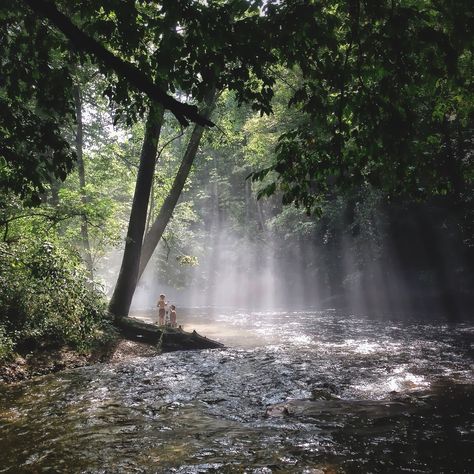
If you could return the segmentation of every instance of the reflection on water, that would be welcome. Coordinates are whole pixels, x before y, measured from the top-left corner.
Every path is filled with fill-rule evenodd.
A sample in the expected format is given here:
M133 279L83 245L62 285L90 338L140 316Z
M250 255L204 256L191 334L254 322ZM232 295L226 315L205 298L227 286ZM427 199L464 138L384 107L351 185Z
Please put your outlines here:
M473 326L461 323L453 326L390 320L376 321L342 315L335 312L262 313L216 312L195 310L184 317L185 328L197 330L226 344L228 349L170 353L157 357L83 368L0 389L0 472L168 472L185 473L230 472L268 473L453 472L472 472L472 455L474 451Z

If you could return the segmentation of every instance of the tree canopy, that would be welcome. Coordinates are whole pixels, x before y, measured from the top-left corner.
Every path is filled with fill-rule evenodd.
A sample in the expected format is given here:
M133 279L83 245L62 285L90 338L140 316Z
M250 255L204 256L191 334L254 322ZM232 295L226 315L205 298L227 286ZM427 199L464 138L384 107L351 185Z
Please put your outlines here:
M104 93L109 99L118 119L122 117L130 124L142 117L147 105L147 97L169 109L183 126L191 120L207 125L213 124L200 116L195 105L183 103L182 100L198 101L203 99L209 89L215 86L237 90L241 100L252 100L257 108L268 111L271 92L268 86L273 81L259 65L269 53L259 44L262 34L252 2L211 2L207 5L188 1L155 3L147 1L84 2L66 3L46 1L32 2L16 0L12 5L0 7L3 73L0 85L3 115L2 140L2 181L5 187L36 200L52 174L62 180L71 169L75 157L64 136L63 127L72 121L74 115L72 86L76 64L89 60L96 64L98 72L105 76ZM26 137L20 143L19 136Z
M276 172L277 179L263 190L263 194L273 194L277 184L283 193L284 202L295 202L309 208L320 203L339 190L368 184L383 191L386 196L425 199L430 196L448 194L467 199L468 187L472 185L473 71L474 12L471 2L402 1L392 2L350 1L346 2L317 1L313 2L285 2L268 5L268 15L272 23L279 24L276 48L279 61L301 72L301 83L296 86L289 104L304 113L304 121L280 136L272 166L253 174L254 179L261 179L271 171Z
M191 120L212 125L197 114L197 107L184 102L201 101L211 85L236 91L239 102L251 102L261 113L270 113L277 64L297 70L301 77L288 104L298 109L305 119L280 137L273 164L252 174L257 180L274 171L276 179L261 192L268 195L280 188L285 202L295 202L310 209L338 188L368 183L384 191L387 196L405 195L422 199L434 194L466 195L473 176L470 154L472 122L472 56L474 15L471 2L460 0L449 3L430 1L320 1L269 2L236 0L152 2L143 0L62 2L16 0L0 10L2 77L0 85L2 114L2 181L6 187L36 198L51 175L63 179L73 165L74 157L62 128L73 117L72 90L75 63L89 58L107 78L104 89L119 117L124 115L131 124L144 114L147 96L170 109L184 126Z

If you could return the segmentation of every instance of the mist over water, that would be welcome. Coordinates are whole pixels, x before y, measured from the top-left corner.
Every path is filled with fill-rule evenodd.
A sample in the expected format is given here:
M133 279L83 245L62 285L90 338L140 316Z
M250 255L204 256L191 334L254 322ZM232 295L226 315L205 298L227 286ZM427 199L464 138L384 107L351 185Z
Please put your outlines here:
M417 314L443 316L449 319L464 314L463 318L470 317L468 306L454 291L458 291L456 268L461 258L454 249L447 249L435 271L413 270L398 256L397 243L389 234L377 247L370 242L356 245L351 237L344 234L332 249L312 236L295 242L289 238L287 242L269 229L258 235L251 236L223 223L202 236L190 253L197 256L199 264L195 266L181 266L171 255L168 261L158 264L152 260L138 285L132 305L134 310L154 307L159 294L165 293L169 301L181 307L197 306L239 308L248 310L344 308L358 314L369 314L378 317L382 314ZM178 286L163 276L172 267L181 274ZM446 267L445 260L450 253L452 259L451 266L440 270L440 266ZM413 247L420 249L423 244L415 241Z
M250 309L273 308L283 303L284 280L276 268L275 249L272 241L253 241L245 237L239 237L226 230L221 230L211 246L211 255L202 262L199 269L195 269L195 271L207 276L207 285L203 288L192 288L188 299L194 305L238 307Z
M133 309L144 309L152 307L161 291L169 298L181 306L197 306L239 308L250 310L284 308L302 308L318 302L321 291L316 284L311 289L312 293L309 298L305 272L299 262L283 262L278 257L278 250L269 233L265 240L257 240L242 236L227 229L223 229L218 232L203 253L199 257L199 264L195 267L185 267L181 270L187 273L188 286L178 289L165 282L161 281L152 268L148 268L137 288L133 302Z
M180 307L223 307L250 310L343 308L352 313L379 317L383 314L442 316L452 320L472 317L474 278L474 263L473 248L463 242L460 231L461 222L450 209L438 203L402 205L384 203L379 194L369 190L366 195L338 198L328 203L321 217L306 216L303 210L281 205L279 198L257 201L250 185L241 177L231 178L222 185L206 167L193 180L193 188L182 195L181 203L189 206L197 217L192 223L178 219L169 224L165 243L161 241L136 289L132 305L132 311L154 308L160 293L164 293L168 301ZM101 262L98 271L110 294L120 267L121 250L114 250ZM197 265L182 265L178 260L184 254L196 259Z

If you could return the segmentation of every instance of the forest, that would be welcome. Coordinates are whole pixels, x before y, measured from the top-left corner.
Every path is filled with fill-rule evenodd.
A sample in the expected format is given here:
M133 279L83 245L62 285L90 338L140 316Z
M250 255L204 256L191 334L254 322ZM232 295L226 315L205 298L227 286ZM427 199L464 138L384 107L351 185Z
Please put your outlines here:
M215 265L212 271L190 271L210 257L224 226L238 241L250 244L249 259L227 258L234 272L265 273L265 256L270 239L277 257L275 272L284 274L278 293L286 304L315 304L313 288L320 288L318 298L375 305L425 305L443 308L454 318L472 303L473 274L472 153L473 100L472 9L470 2L447 4L436 2L251 2L241 1L189 2L68 2L64 3L12 1L2 7L1 16L1 242L1 353L6 355L22 340L52 338L62 343L87 344L107 333L107 305L104 289L114 293L108 308L113 317L127 316L138 278L148 264L169 286L208 289L225 269ZM112 252L123 257L119 278L109 272ZM251 292L239 298L258 304ZM231 291L229 305L237 298Z
M468 0L161 0L9 0L0 4L0 365L9 364L19 355L64 348L83 354L112 345L134 311L154 311L159 294L165 292L181 308L237 308L245 312L274 311L341 311L381 321L395 315L456 323L471 320L474 301L474 7Z

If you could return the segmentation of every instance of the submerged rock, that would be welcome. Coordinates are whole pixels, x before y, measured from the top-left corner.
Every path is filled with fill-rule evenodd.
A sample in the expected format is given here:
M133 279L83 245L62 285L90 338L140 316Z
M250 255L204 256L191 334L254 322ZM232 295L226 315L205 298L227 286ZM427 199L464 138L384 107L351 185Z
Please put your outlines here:
M290 416L291 412L290 414L289 408L287 404L274 404L276 405L271 405L267 407L265 412L264 417L283 417Z

